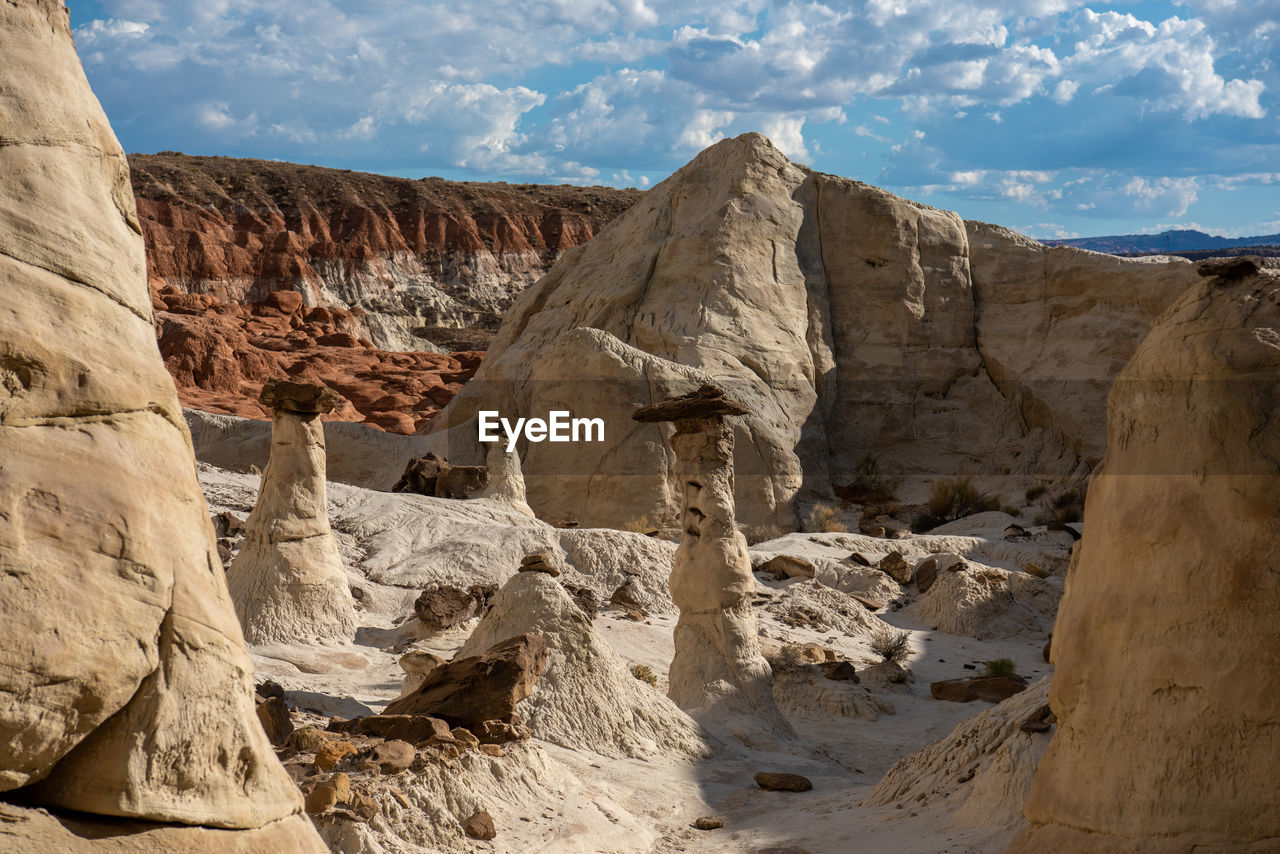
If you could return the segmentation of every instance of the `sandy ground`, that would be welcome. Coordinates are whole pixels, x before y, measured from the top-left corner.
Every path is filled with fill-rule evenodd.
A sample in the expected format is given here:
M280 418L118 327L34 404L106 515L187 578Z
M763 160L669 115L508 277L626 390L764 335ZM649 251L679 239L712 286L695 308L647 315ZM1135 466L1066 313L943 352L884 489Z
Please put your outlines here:
M929 682L978 674L987 660L1008 657L1032 680L1051 672L1041 653L1046 634L1039 630L1008 638L983 641L936 631L900 611L885 608L874 616L911 634L911 684L875 686L870 690L894 712L871 720L852 714L833 714L817 702L806 708L810 696L780 697L798 736L791 740L744 722L745 740L720 731L711 757L702 761L614 759L534 739L529 748L543 765L532 777L545 783L545 798L503 797L500 785L487 805L500 831L492 843L462 839L436 848L393 833L366 833L356 841L330 845L353 854L447 850L507 852L831 852L992 852L1002 850L1017 828L959 826L945 805L865 807L860 804L895 761L949 734L960 722L990 706L932 700ZM302 717L319 720L328 715L352 717L376 712L399 695L403 674L396 661L408 649L433 651L448 658L464 643L474 623L425 637L411 618L412 588L381 590L364 565L374 548L351 533L364 490L332 485L331 512L353 583L368 591L361 628L351 645L250 647L258 679L278 680ZM593 627L628 663L649 664L664 690L667 666L672 656L675 613L651 613L643 623L629 620L618 607L602 609ZM762 607L757 610L762 637L798 644L816 642L854 663L860 672L874 661L867 632L848 634L790 627ZM200 467L211 510L247 514L256 490L256 477ZM849 552L826 538L793 536L756 547L814 558ZM751 777L762 770L802 773L814 782L810 793L779 793L760 790ZM691 827L696 818L709 815L724 819L724 828L704 832ZM848 684L819 679L804 692L847 691ZM778 593L797 581L766 581L758 574L760 590ZM924 536L911 539L929 550L943 550L939 544ZM418 536L412 548L430 550L431 543ZM369 492L370 502L400 497ZM497 524L508 525L511 518L496 513ZM1000 568L1012 569L1018 554Z

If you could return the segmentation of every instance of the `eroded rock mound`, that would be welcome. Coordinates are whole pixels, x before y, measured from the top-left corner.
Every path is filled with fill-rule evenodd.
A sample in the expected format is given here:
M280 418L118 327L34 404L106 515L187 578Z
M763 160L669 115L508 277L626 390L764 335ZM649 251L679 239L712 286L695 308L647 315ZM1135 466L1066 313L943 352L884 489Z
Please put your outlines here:
M589 619L554 578L542 572L520 573L507 582L459 655L469 655L501 640L522 633L536 633L547 640L549 662L531 696L520 707L536 736L566 747L590 750L606 756L632 756L701 757L708 750L698 725L657 689L635 679L617 653L595 632Z
M1025 811L1033 825L1014 842L1011 851L1185 851L1196 847L1270 851L1280 844L1280 783L1274 771L1279 750L1280 628L1274 609L1280 598L1280 547L1275 520L1280 514L1280 276L1267 272L1239 277L1210 279L1187 290L1157 324L1118 379L1109 399L1108 456L1089 486L1083 537L1054 631L1051 655L1056 668L1050 699L1059 726L1034 781ZM1100 608L1123 618L1098 620Z
M255 712L250 665L225 582L174 388L156 352L144 271L143 249L124 156L87 84L73 46L67 10L60 0L16 0L0 5L0 173L0 395L0 591L7 638L0 651L0 791L25 787L24 804L78 811L78 822L113 839L95 850L180 850L223 837L226 850L323 851L294 787L275 757ZM4 805L0 847L13 852L81 851L90 846L41 809ZM206 828L149 827L110 821L109 816ZM241 834L210 831L208 827L240 829Z
M945 809L959 825L1015 828L1023 825L1022 808L1037 765L1050 739L1038 725L1032 733L1023 728L1028 722L1039 723L1048 697L1050 677L1045 677L1020 693L961 723L950 735L896 762L864 802L864 806L898 804L911 809Z

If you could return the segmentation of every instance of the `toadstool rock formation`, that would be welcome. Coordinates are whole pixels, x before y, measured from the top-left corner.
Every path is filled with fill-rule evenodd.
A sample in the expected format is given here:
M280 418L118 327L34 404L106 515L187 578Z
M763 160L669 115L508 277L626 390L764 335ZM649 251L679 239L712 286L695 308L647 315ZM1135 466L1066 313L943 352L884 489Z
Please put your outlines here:
M246 531L240 550L227 572L227 584L249 643L281 643L312 639L349 642L357 626L354 607L338 547L329 527L326 500L324 429L318 415L331 410L339 397L323 386L270 379L262 388L259 401L273 410L271 453L262 477L258 500L245 525Z
M685 711L712 711L721 706L742 706L787 731L791 730L773 700L771 669L760 652L751 600L755 585L744 535L736 528L734 507L733 430L724 417L744 415L747 409L709 384L692 393L636 410L632 418L643 423L675 422L675 432L670 438L682 491L681 542L675 553L670 580L671 596L681 612L674 633L675 653L669 672L669 696Z
M1280 623L1276 617L1280 581L1280 277L1265 273L1244 274L1195 284L1157 323L1111 391L1107 458L1089 488L1082 541L1055 624L1051 654L1056 669L1049 697L1059 725L1033 782L1025 812L1032 825L1012 843L1011 852L1177 852L1195 849L1269 851L1280 848L1280 778L1274 773L1280 746ZM1099 617L1098 603L1123 619Z
M229 597L178 400L155 346L142 243L123 153L83 75L62 0L12 0L0 5L0 305L0 612L5 627L0 660L0 791L20 790L21 804L0 805L0 848L8 852L82 851L88 838L111 838L99 850L157 851L204 845L230 851L316 852L325 850L302 811L302 799L275 756L254 710L251 666Z

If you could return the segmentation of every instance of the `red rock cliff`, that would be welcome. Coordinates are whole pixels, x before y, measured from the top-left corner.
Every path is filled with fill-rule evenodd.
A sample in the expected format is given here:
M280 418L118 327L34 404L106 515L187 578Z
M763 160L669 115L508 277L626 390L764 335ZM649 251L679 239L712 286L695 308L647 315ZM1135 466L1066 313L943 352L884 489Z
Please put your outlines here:
M169 154L130 156L133 185L147 249L147 264L162 354L185 406L252 417L266 417L256 398L264 380L282 376L327 384L346 399L330 417L367 423L397 433L421 429L473 374L499 318L522 289L541 276L562 251L586 241L639 198L639 191L592 187L459 183L430 178L419 181L285 163Z

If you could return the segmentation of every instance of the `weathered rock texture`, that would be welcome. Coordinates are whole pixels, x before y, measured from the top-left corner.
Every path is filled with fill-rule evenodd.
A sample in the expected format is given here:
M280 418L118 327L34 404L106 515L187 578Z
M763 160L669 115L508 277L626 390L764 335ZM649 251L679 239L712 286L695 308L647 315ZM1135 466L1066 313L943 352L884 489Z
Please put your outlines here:
M629 424L630 410L713 379L750 410L736 427L737 506L744 522L793 524L797 501L814 501L851 480L858 462L871 453L888 475L929 476L958 472L1061 475L1085 471L1101 456L1104 400L1110 382L1155 318L1196 275L1187 261L1121 259L1067 248L1048 248L1022 236L903 199L865 184L796 167L757 133L719 142L648 193L586 245L569 251L544 278L516 299L474 380L446 407L431 429L465 423L479 409L496 409L508 417L544 415L571 402L577 416L605 419L604 443L520 444L530 504L544 518L576 517L585 524L619 524L646 516L656 521L675 518L681 489L659 429Z
M669 670L669 696L685 711L702 712L742 707L787 730L791 729L776 706L772 692L770 668L760 651L751 600L755 585L745 538L735 525L733 452L735 432L725 417L743 415L747 409L712 386L704 386L696 392L639 409L633 417L643 423L675 422L675 431L670 440L682 486L681 540L675 554L670 579L671 597L681 613L674 631L675 654Z
M259 400L273 411L271 455L262 476L258 500L245 524L246 532L237 555L227 570L226 580L247 641L259 644L294 642L302 640L351 641L356 627L356 618L345 569L329 524L326 502L326 456L324 432L318 416L332 409L338 396L323 386L272 380L264 384Z
M548 666L520 710L536 737L574 749L585 749L608 756L654 756L696 758L708 753L704 737L695 722L655 688L636 679L612 647L594 631L591 619L578 608L559 582L543 572L523 572L510 579L496 597L488 614L482 619L458 656L476 655L499 642L524 633L535 633L547 640Z
M360 306L361 336L383 350L435 349L432 340L451 349L473 349L458 338L466 328L492 329L518 292L541 276L562 252L586 241L640 197L639 191L589 187L459 183L428 177L420 181L270 161L185 156L172 152L130 157L140 223L146 241L148 273L154 289L170 286L194 294L211 294L223 302L245 304L282 289L298 291L305 306L343 309Z
M0 604L5 636L0 659L0 791L27 786L25 802L90 814L229 828L268 828L276 851L323 851L305 818L297 791L276 759L254 711L250 665L227 591L174 388L156 352L141 242L125 158L91 91L75 54L66 7L56 0L11 0L0 7L0 220L0 546ZM14 807L21 820L3 820L5 851L61 850L59 826L38 810ZM163 845L139 838L130 850L158 850Z
M1032 825L1012 846L1011 851L1097 851L1276 850L1280 845L1280 784L1274 770L1280 751L1280 623L1275 618L1280 592L1280 428L1280 277L1265 274L1204 282L1188 290L1160 320L1118 379L1109 399L1108 456L1089 488L1083 538L1055 626L1051 653L1056 669L1049 699L1060 723L1032 787L1025 810ZM1101 606L1123 619L1098 619Z
M1049 692L1048 676L1021 692L963 722L946 737L896 762L863 803L867 806L894 804L914 810L946 810L955 823L963 826L1020 828L1026 824L1021 810L1039 762L1050 740L1046 732L1028 732L1022 727L1030 721L1040 722Z
M437 353L421 352L389 352L372 346L361 326L364 313L360 308L305 307L299 294L291 291L268 293L261 301L241 304L220 301L214 295L182 292L172 284L152 292L161 352L184 406L254 418L271 416L256 398L263 381L284 375L296 381L327 385L345 399L323 419L361 422L390 432L410 434L425 426L474 373L483 354L476 352Z

